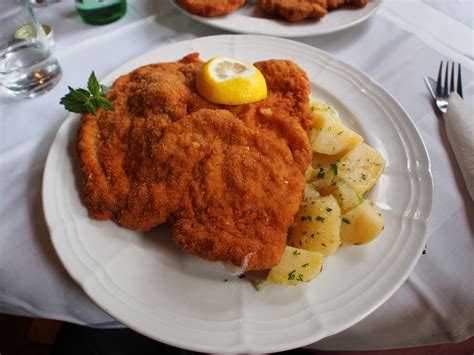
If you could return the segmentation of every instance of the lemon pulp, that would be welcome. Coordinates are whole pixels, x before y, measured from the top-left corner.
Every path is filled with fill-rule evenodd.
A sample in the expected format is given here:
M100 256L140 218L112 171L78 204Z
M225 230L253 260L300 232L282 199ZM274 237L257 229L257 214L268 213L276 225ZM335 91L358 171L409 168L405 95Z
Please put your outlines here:
M201 70L196 77L196 85L198 93L209 101L220 104L233 105L237 105L250 103L262 100L267 97L267 87L265 79L261 72L255 66L227 57L215 57L204 64Z

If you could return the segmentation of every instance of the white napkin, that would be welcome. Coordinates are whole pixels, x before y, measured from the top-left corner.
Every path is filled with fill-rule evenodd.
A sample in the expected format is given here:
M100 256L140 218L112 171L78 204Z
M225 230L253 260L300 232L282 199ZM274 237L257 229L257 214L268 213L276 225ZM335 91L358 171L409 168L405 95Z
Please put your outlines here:
M472 200L474 200L474 147L473 124L473 118L474 116L462 99L457 93L452 93L449 101L448 112L444 115L444 119L448 138L454 152Z

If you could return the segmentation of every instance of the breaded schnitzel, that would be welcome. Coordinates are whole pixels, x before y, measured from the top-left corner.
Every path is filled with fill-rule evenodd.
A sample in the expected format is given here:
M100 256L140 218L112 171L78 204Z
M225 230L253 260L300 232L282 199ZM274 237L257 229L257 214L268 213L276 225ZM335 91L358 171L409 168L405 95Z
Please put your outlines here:
M348 4L349 5L353 5L357 7L362 7L367 4L368 0L259 0L259 7L268 14L274 15L282 17L291 22L297 22L311 18L318 20L325 16L329 10L335 9L340 6Z
M241 120L227 110L214 110L204 109L195 112L171 125L158 145L159 166L168 169L166 185L175 198L180 197L179 206L173 213L173 238L183 249L211 261L224 261L251 269L267 269L277 264L285 247L287 230L299 208L303 196L304 180L302 172L294 162L292 154L284 140L270 138L266 131L246 126Z
M234 106L215 105L205 100L196 92L194 80L203 63L197 54L191 54L177 62L153 64L139 68L116 80L109 95L115 111L97 110L97 117L85 113L78 134L77 148L80 160L83 189L83 202L92 218L102 220L113 218L120 226L144 231L168 220L174 223L173 231L176 242L186 250L210 260L229 262L240 266L245 255L253 253L249 260L248 269L268 268L277 264L285 243L284 237L303 195L304 171L310 162L312 153L306 132L311 118L309 103L309 83L304 71L292 62L275 60L256 63L267 80L268 98L253 104ZM198 144L200 149L188 148L179 142ZM232 224L223 227L215 224L224 220ZM219 210L223 217L216 216ZM186 137L197 137L193 141ZM218 164L223 161L231 164Z
M317 20L323 17L327 14L327 0L259 0L259 7L268 14L274 15L282 17L291 22L298 22L310 18L314 18Z
M245 0L177 0L178 5L179 5L183 8L189 12L200 16L207 17L213 17L222 15L227 14L235 10L245 4Z
M154 64L139 68L117 79L112 86L112 93L108 95L114 106L114 111L99 110L96 116L85 114L82 118L82 124L79 130L77 148L81 164L83 192L83 202L88 209L90 217L100 220L106 220L113 217L121 226L141 230L147 230L167 220L169 208L166 204L166 200L155 184L160 180L154 161L154 148L170 123L198 109L215 106L205 100L192 89L195 75L202 65L198 55L194 53L177 62Z
M309 102L310 88L306 73L297 65L293 62L285 60L266 60L254 64L262 73L266 79L268 90L268 95L266 99L257 103L238 106L229 106L225 108L235 113L248 125L268 130L268 134L273 134L286 140L296 162L302 171L305 171L312 156L312 150L308 143L307 131L310 127L312 119Z
M352 5L356 7L363 7L367 5L368 1L369 0L327 0L327 8L330 9L334 9L343 5Z

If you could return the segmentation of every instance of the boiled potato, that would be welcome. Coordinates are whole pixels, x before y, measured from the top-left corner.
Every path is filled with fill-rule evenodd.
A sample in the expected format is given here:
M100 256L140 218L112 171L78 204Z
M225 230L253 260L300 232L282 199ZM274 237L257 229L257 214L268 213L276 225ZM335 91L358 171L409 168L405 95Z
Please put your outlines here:
M341 224L340 213L340 209L334 196L326 196L313 199L306 199L302 204L300 209L295 217L295 223L290 228L288 232L288 245L307 250L319 252L326 256L334 253L340 245L340 228Z
M312 200L319 198L320 194L311 184L306 183L305 185L304 194L304 202Z
M316 190L319 191L326 188L330 186L333 180L334 176L332 169L328 165L328 167L313 169L309 177L309 179L307 179Z
M378 207L370 200L364 199L362 203L355 208L342 215L342 221L340 233L342 244L347 245L354 245L365 244L376 238L384 228L384 219L382 214Z
M329 114L339 122L340 122L340 120L338 112L331 106L325 103L323 100L311 98L310 103L311 111L315 114Z
M270 271L267 277L267 281L278 284L295 285L303 282L307 282L315 278L319 274L322 269L322 265L324 257L321 253L299 249L287 246L278 265L270 269Z
M338 166L338 175L355 190L355 192L362 196L373 186L382 173L385 166L385 162L383 158L376 150L364 143L360 143L343 156L337 164Z
M313 153L313 159L311 165L308 169L306 173L306 180L312 184L316 190L320 190L328 187L332 182L334 175L334 169L336 166L336 164L343 155L341 154L331 156L331 155L320 154L318 153Z
M340 208L342 213L344 213L354 208L358 205L363 201L362 197L348 184L344 181L346 180L336 177L335 177L330 185L324 188L319 191L323 196L329 195L333 195L336 199Z
M315 169L323 167L324 168L336 163L346 154L346 150L342 152L337 154L332 155L322 154L314 152L313 154L311 166Z
M314 111L312 127L309 132L310 144L315 152L330 155L338 154L363 141L362 137L341 123L330 110L326 111Z

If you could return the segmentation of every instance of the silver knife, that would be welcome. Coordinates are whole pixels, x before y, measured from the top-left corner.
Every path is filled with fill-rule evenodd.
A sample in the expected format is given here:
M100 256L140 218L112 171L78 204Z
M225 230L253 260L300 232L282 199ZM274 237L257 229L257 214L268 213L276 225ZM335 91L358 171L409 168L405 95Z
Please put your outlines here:
M437 85L437 81L431 77L429 76L425 76L424 79L426 85L433 99L436 100L436 94L435 96ZM442 86L441 88L441 92L443 90Z

